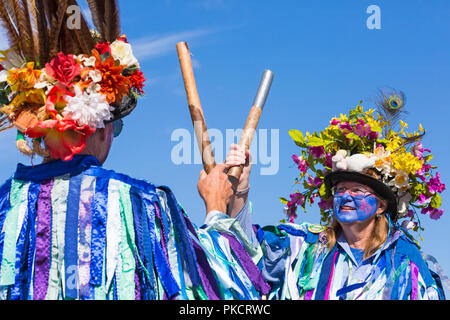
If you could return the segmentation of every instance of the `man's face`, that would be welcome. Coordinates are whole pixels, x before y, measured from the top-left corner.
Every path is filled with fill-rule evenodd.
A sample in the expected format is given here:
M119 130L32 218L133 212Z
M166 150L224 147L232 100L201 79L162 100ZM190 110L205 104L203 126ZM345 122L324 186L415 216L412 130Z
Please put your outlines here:
M371 188L365 185L356 182L344 181L346 182L341 182L336 185L334 195L333 202L334 214L337 220L343 223L349 223L366 220L372 218L379 210L378 199Z

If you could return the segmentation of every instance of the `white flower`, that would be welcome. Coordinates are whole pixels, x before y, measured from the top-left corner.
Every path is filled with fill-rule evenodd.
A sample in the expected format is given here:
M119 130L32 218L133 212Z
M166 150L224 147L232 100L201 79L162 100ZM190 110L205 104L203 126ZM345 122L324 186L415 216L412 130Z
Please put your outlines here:
M92 56L90 57L81 56L80 60L85 67L95 67L96 59L96 58Z
M410 201L411 201L412 197L410 193L411 192L405 192L399 196L398 202L398 206L397 206L399 217L403 217L407 215Z
M0 72L0 83L2 82L6 82L7 80L8 75L8 71L7 70L3 70L1 71Z
M101 81L102 79L102 73L98 70L90 70L89 73L89 75L93 81L93 82L97 83Z
M139 64L137 60L133 54L132 49L130 44L120 40L115 40L110 46L112 55L115 60L119 60L121 65L125 65L128 67L135 65L139 68Z
M385 175L389 175L392 170L391 163L390 151L386 151L383 146L377 147L376 146L374 142L374 152L372 155L375 159L375 168L382 172Z
M408 220L404 220L406 221L403 221L401 226L406 230L411 230L415 228L416 227L416 223L412 221Z
M101 87L98 83L92 82L86 89L86 93L91 94L95 94L99 92L101 88Z
M409 188L409 178L408 173L402 170L401 170L397 172L394 178L389 183L389 185L393 186L398 189L400 190Z
M62 113L62 115L67 119L75 120L79 126L87 125L92 128L104 128L104 121L111 119L111 111L113 110L106 101L106 96L96 93L92 93L82 92L78 86L74 86L75 95L74 97L66 96L67 104Z
M48 94L53 87L55 85L56 81L54 78L47 74L46 70L44 69L43 69L39 79L35 85L34 88L39 89L47 88L46 93L47 96Z

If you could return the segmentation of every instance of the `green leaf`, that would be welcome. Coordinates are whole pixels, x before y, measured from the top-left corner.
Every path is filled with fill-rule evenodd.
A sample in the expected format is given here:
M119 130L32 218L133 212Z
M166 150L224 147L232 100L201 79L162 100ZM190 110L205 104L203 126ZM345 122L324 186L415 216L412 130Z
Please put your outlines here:
M303 134L298 130L297 130L294 129L289 131L289 134L296 144L298 146L304 148L306 148L306 146Z
M439 194L436 193L433 197L430 203L430 205L434 208L438 209L441 205L442 200Z
M328 194L327 189L325 185L325 183L322 183L319 190L319 194L322 198L326 198Z
M288 200L282 197L280 197L280 201L284 204L286 205L288 202Z
M313 137L315 136L311 137L308 141L308 145L312 147L316 147L323 146L324 144L324 143L323 139L322 139L318 137Z

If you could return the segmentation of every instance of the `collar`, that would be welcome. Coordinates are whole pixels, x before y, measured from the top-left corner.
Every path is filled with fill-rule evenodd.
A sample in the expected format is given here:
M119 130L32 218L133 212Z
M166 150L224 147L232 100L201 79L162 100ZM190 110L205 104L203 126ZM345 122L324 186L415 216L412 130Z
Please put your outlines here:
M387 237L386 242L382 245L380 249L379 249L369 257L367 259L374 257L372 264L373 263L377 263L377 261L380 257L382 252L388 249L391 245L393 243L398 240L398 239L402 234L403 233L399 230L398 230L393 233L392 233ZM353 255L350 247L343 233L341 233L337 240L337 244L344 250L351 259L356 266L357 264L356 260Z
M75 175L93 166L101 166L100 162L94 156L86 155L76 155L69 161L58 160L33 166L26 166L20 163L18 165L13 178L18 180L36 182L50 179L67 174Z

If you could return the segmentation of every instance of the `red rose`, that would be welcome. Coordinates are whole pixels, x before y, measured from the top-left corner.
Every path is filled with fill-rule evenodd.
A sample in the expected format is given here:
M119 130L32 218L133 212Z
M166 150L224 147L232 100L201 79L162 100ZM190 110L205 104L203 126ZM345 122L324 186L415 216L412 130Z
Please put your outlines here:
M61 52L54 58L53 58L51 62L46 64L46 70L47 74L53 77L64 85L70 87L73 79L80 74L81 70L81 65L77 64L72 54L66 55Z
M112 56L110 45L110 43L108 42L99 42L101 43L97 43L95 47L100 54L101 55L106 54L104 53L109 53L109 56Z

